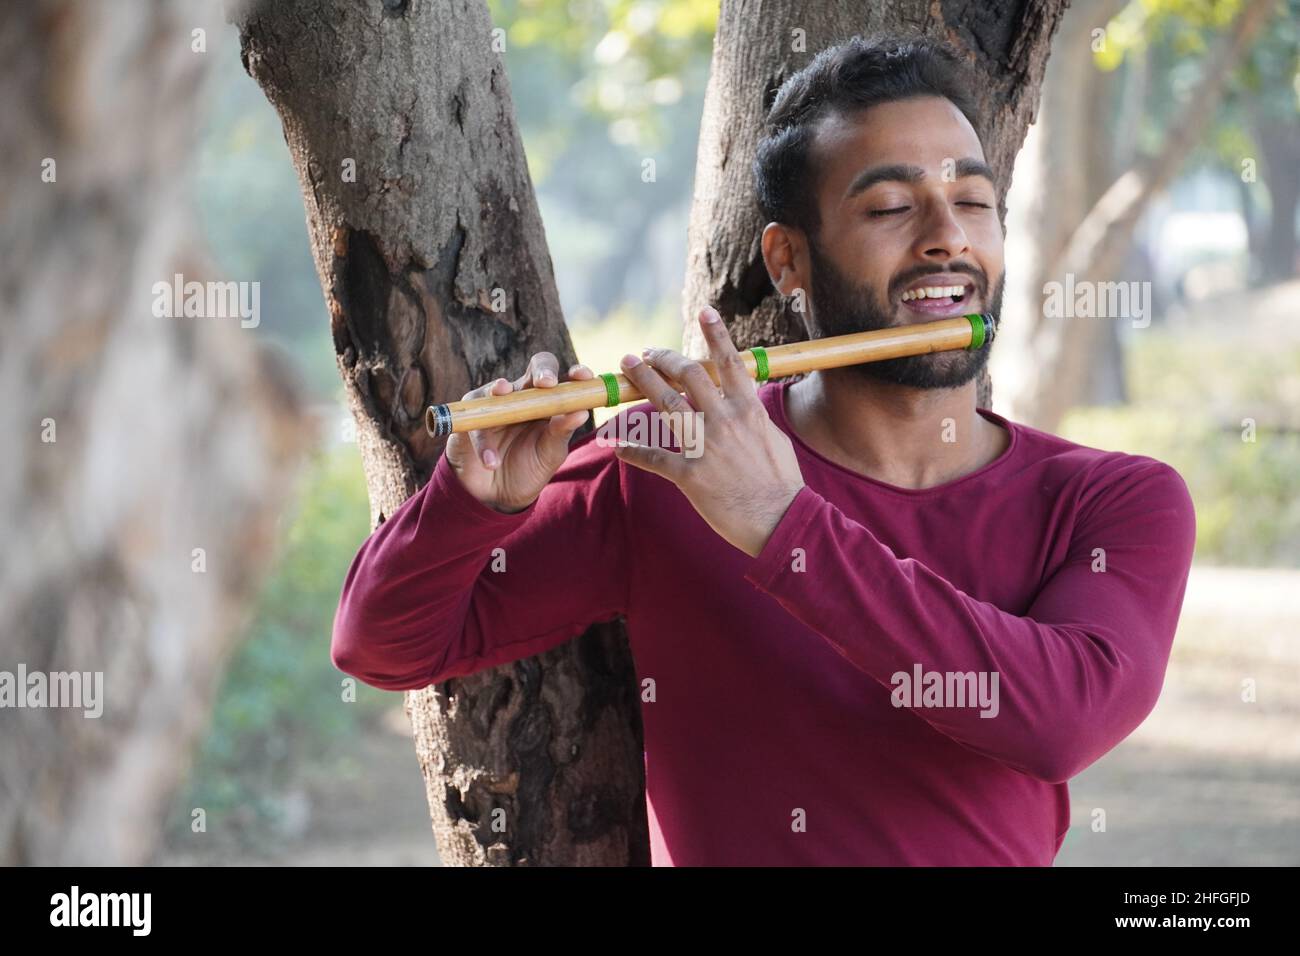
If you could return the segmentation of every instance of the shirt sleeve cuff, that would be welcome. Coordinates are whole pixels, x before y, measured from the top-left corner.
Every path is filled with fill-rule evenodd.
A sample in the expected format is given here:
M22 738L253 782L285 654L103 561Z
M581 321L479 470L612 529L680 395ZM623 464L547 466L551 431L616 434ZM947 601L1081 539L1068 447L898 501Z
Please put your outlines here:
M805 484L798 492L761 551L745 575L747 581L764 591L770 590L778 575L791 569L792 553L796 547L807 547L809 543L804 533L820 509L827 505L826 499Z
M524 523L537 507L537 499L520 512L509 514L498 511L480 501L469 492L451 467L444 454L438 459L430 482L436 497L443 498L458 509L460 515L482 525L508 531Z

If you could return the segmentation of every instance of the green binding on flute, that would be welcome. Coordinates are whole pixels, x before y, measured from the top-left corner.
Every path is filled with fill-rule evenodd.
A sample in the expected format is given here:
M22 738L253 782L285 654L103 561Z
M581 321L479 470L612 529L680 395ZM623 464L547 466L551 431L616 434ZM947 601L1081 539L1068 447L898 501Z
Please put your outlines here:
M603 373L598 377L605 383L607 399L606 402L606 407L614 407L620 404L620 390L615 373Z

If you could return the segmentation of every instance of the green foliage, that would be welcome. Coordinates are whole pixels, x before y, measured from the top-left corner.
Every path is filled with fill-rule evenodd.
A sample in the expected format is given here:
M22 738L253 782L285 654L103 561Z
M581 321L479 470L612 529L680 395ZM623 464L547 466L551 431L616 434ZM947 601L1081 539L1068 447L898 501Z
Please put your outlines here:
M1300 395L1300 345L1281 346L1270 352L1237 348L1228 362L1223 344L1151 328L1136 338L1127 355L1132 404L1119 408L1075 409L1063 422L1062 435L1086 445L1147 455L1172 465L1188 484L1197 511L1197 560L1211 564L1300 567L1300 434L1275 427L1288 408L1291 429L1298 419L1295 396ZM1244 440L1243 419L1256 419L1255 441Z
M1148 103L1139 137L1144 152L1154 152L1163 138L1164 125L1177 113L1177 107L1195 87L1217 42L1228 33L1244 6L1244 0L1133 0L1107 25L1105 46L1094 54L1095 64L1104 71L1119 69L1133 56L1150 58ZM1249 123L1295 122L1300 110L1300 0L1277 0L1275 12L1229 77L1208 140L1194 152L1193 165L1210 163L1221 166L1234 176L1239 175L1241 157L1259 155Z
M1226 31L1241 12L1244 0L1132 0L1108 25L1106 46L1096 56L1098 66L1104 69L1114 69L1130 53L1163 44L1183 56L1198 56L1205 53L1210 44L1212 34Z
M342 676L329 659L330 634L341 585L356 550L369 532L367 495L356 445L342 445L316 455L304 473L300 497L275 567L258 600L248 638L232 659L220 689L210 730L169 822L169 835L178 842L189 833L190 809L197 806L206 809L208 832L224 839L252 844L277 825L280 813L279 795L305 767L347 772L339 756L364 724L393 703L394 697L357 682L355 703L343 701Z
M546 185L568 154L588 177L608 158L598 138L615 147L636 147L638 154L665 150L684 139L693 147L718 11L717 2L703 0L489 0L492 20L506 31L506 53L516 107L527 149L530 171L539 187Z

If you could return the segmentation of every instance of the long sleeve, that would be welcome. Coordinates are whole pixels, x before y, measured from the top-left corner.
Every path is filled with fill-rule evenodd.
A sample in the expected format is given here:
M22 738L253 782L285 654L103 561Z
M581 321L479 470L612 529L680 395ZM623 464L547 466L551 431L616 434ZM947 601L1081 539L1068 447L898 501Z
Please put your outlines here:
M537 654L581 633L588 625L622 614L628 592L620 461L593 440L593 433L574 443L564 464L534 503L518 514L503 514L482 504L466 490L444 457L439 459L430 481L369 536L355 557L344 582L333 629L331 656L336 667L374 686L390 690L413 689Z
M1152 711L1161 688L1187 580L1195 537L1195 513L1186 486L1176 471L1157 461L1133 458L1137 463L1078 509L1065 560L1043 584L1023 617L968 595L915 559L900 559L869 530L807 486L800 491L745 577L833 646L851 663L885 686L918 664L928 671L998 674L998 713L984 718L977 707L912 707L915 714L960 744L1050 784L1066 781L1118 744ZM790 557L794 548L805 549L806 570L793 569Z

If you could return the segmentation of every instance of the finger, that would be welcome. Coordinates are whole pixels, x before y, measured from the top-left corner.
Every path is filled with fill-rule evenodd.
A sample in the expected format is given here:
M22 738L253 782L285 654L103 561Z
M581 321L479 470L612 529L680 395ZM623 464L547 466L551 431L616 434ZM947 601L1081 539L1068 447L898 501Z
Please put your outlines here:
M547 421L547 435L557 437L567 444L572 432L585 423L590 414L589 410L580 410L572 412L554 415Z
M552 387L559 383L559 362L555 355L549 352L539 352L532 356L526 371L519 381L518 388L537 387L545 388Z
M473 455L482 462L482 452L480 446L480 442L476 441L476 433L472 431L467 433L457 432L448 437L447 449L457 449L453 454L460 454L459 449L462 443L470 443ZM495 379L494 380L467 392L462 395L461 401L467 401L487 397L504 379Z
M561 465L568 456L571 437L575 429L582 425L587 418L590 412L583 410L553 416L543 423L542 431L537 440L537 454L544 467L554 471Z
M691 404L652 367L637 357L629 354L624 356L619 365L628 379L661 413L669 414L670 424L674 418L695 412Z
M620 365L629 381L653 404L668 427L677 445L681 448L683 426L687 416L698 414L691 403L681 395L676 384L671 385L652 367L631 354L623 356Z
M589 380L595 378L595 373L587 366L583 364L576 364L571 366L568 372L568 378L571 380Z
M616 457L640 469L660 476L678 486L685 477L682 456L660 449L626 443L615 445L614 452Z
M649 348L642 353L646 361L685 390L692 405L705 415L722 411L723 396L703 366L697 361L687 358L675 350L661 348Z
M486 397L492 394L502 394L502 391L499 390L502 382L509 383L505 378L497 378L468 392L463 395L461 400L464 401Z
M578 410L573 412L554 415L549 418L543 433L542 440L547 446L547 458L556 457L561 461L567 456L568 447L574 431L585 423L590 415L590 410ZM580 381L594 379L594 371L581 363L570 366L567 379Z
M729 332L716 309L707 305L700 311L699 320L701 331L709 349L710 357L718 371L723 393L729 398L739 398L746 400L756 395L757 382L749 373L739 352L732 341Z
M501 433L500 429L480 429L469 432L469 436L477 456L485 468L494 469L500 466L499 445ZM491 383L470 393L465 397L485 397L489 395L500 395L509 394L513 389L512 383L505 378L498 378Z

